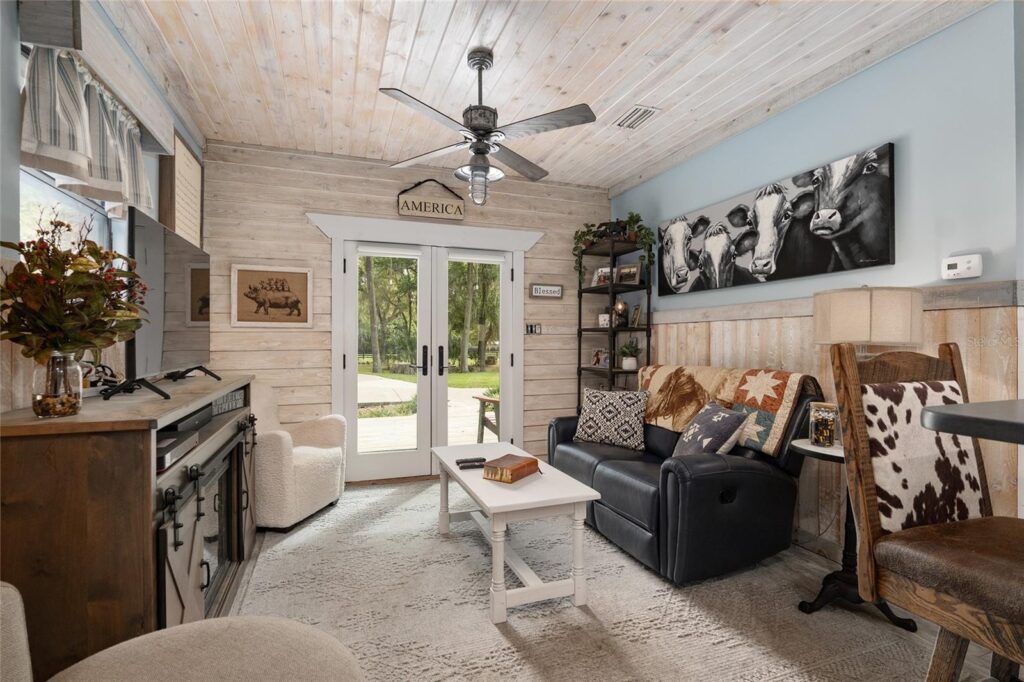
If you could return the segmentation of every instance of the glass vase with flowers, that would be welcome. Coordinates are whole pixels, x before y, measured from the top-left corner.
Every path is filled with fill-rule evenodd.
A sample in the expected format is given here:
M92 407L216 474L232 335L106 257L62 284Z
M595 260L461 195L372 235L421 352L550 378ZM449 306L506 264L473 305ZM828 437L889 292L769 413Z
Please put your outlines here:
M38 417L56 417L77 414L81 405L82 381L79 362L88 350L98 363L102 349L132 338L143 322L146 285L137 274L134 260L99 245L89 238L90 224L85 222L77 228L61 219L55 207L50 220L39 219L36 239L22 242L0 242L2 246L17 253L21 259L10 270L0 269L3 281L0 291L0 338L22 346L21 354L37 362L33 373L32 408Z

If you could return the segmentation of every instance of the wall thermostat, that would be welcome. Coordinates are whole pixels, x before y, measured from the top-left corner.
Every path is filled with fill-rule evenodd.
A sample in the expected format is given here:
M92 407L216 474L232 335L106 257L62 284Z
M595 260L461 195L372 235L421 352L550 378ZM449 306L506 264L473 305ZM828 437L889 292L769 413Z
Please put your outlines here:
M983 272L982 258L982 254L968 254L966 255L953 256L942 260L942 268L941 275L942 279L947 280L981 277Z

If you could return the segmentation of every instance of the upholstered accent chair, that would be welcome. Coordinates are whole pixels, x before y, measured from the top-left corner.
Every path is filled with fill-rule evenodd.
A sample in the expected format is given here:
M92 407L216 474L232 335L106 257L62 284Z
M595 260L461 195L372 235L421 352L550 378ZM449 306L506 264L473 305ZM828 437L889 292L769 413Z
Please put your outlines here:
M976 439L925 430L920 421L923 407L969 401L961 356L957 344L941 344L936 357L914 352L889 352L859 361L851 344L836 344L830 348L842 421L849 487L859 534L858 586L861 597L870 602L885 600L939 624L940 628L927 680L958 680L970 640L993 651L991 675L1002 682L1015 680L1024 657L1024 520L993 515L981 451Z
M281 426L278 416L278 402L274 388L260 382L252 382L252 412L256 416L255 477L255 516L258 527L287 530L321 509L336 502L344 489L346 421L342 415L329 415L305 422Z
M322 680L357 681L365 679L358 663L347 648L331 636L311 626L281 618L259 617L225 617L193 622L139 636L99 652L66 669L51 679L58 682L85 682L123 680L147 680L171 678L184 682L203 680L246 681L254 679ZM0 627L2 634L0 657L4 682L29 682L33 680L24 608L19 592L10 584L0 582Z

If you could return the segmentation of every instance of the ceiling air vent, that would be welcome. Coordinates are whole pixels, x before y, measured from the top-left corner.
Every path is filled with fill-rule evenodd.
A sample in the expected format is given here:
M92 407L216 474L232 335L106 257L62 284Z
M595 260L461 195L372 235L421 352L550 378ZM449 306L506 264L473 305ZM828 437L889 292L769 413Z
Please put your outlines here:
M650 120L659 110L653 107L638 104L632 109L617 120L614 124L618 127L633 130L639 128Z

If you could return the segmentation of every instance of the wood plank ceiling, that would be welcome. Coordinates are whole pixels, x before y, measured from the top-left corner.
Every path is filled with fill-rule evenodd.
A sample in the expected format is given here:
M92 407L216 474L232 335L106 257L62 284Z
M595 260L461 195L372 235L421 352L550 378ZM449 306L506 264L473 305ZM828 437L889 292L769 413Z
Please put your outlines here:
M145 7L185 76L182 83L168 83L177 100L199 103L192 116L208 139L395 161L459 140L456 134L377 93L378 87L399 87L460 121L462 109L475 98L474 75L464 64L467 51L478 44L494 48L496 65L485 74L484 103L498 108L500 122L508 122L582 102L590 104L599 119L594 124L515 141L510 147L551 171L548 180L608 188L616 194L978 10L985 2L924 0L681 1L601 0L428 0L269 1L265 0L146 0ZM614 123L639 103L659 110L639 129L625 130ZM465 158L458 154L442 158L437 165L454 168Z

